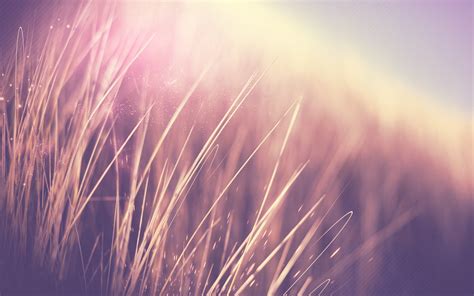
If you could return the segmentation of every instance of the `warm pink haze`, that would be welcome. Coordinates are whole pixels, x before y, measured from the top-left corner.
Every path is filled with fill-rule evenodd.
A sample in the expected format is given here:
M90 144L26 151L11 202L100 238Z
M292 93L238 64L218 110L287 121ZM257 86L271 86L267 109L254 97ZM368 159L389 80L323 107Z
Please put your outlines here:
M0 1L0 294L171 295L472 295L473 262L472 143L472 25L472 4L461 2L334 2L263 3L238 2L68 1L10 2Z

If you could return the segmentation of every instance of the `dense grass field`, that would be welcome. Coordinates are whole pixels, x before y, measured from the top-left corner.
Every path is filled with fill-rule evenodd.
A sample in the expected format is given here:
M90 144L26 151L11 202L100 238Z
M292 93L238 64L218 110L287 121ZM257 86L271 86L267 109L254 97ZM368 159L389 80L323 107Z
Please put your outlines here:
M140 295L145 294L335 295L468 294L473 292L472 120L440 107L380 76L339 56L280 15L273 15L260 6L189 4L130 4L67 2L27 21L0 57L0 293Z

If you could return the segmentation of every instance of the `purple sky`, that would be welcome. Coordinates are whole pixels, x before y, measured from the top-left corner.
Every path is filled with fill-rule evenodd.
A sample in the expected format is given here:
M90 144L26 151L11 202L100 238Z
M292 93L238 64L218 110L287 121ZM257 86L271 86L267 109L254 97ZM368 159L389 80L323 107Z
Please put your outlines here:
M447 104L468 114L472 114L472 71L473 27L472 20L473 12L472 2L467 0L417 1L376 1L352 2L348 1L302 2L287 4L291 9L306 25L313 26L326 37L342 46L355 50L379 70L390 75L409 87L418 90L429 97Z

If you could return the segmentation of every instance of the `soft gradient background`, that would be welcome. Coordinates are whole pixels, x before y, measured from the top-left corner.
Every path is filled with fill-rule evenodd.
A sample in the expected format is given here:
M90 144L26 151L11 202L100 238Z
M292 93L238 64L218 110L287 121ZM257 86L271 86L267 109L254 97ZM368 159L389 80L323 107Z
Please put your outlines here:
M468 114L472 114L472 73L473 25L472 20L473 10L472 1L438 1L416 1L305 1L281 5L304 23L342 48L352 51L378 70L393 77L409 87L417 90L429 97Z

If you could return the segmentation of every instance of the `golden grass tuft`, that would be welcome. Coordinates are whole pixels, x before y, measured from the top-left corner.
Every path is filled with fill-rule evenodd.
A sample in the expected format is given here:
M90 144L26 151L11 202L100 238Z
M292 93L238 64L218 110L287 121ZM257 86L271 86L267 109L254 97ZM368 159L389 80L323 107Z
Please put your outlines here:
M120 5L90 3L59 9L62 21L42 21L35 34L20 28L12 55L1 61L0 100L1 117L0 238L2 254L9 254L5 264L16 268L1 281L0 291L61 292L120 295L165 294L316 294L344 288L344 276L351 275L357 282L355 293L374 291L364 274L372 274L383 265L383 256L396 250L385 243L422 215L442 240L450 240L451 219L456 216L458 232L468 231L465 204L472 191L472 151L466 139L472 137L471 125L448 119L432 111L446 129L435 137L425 128L415 131L413 117L397 114L395 123L387 124L366 98L372 95L338 85L328 87L318 69L292 72L291 56L268 57L267 49L238 48L215 27L222 18L204 18L200 6L161 5L152 30L129 28L126 18L120 14ZM398 237L400 244L409 243L417 232Z

